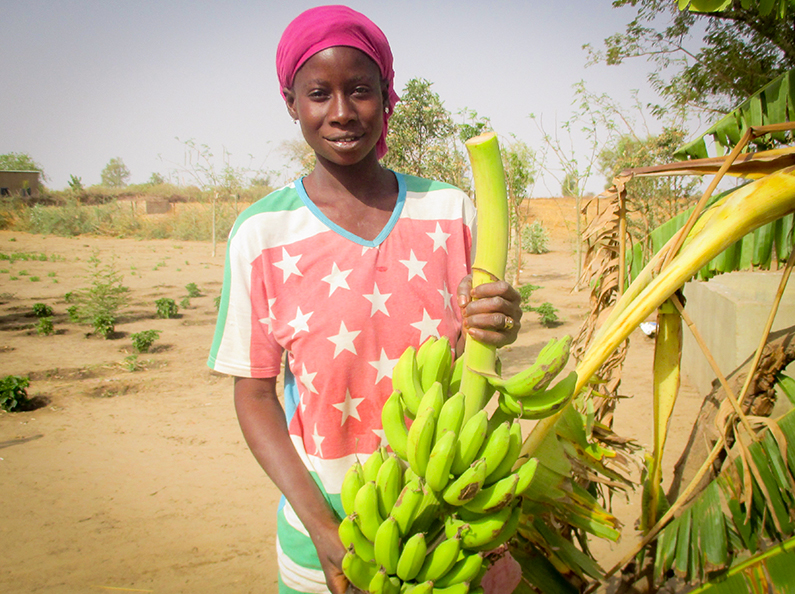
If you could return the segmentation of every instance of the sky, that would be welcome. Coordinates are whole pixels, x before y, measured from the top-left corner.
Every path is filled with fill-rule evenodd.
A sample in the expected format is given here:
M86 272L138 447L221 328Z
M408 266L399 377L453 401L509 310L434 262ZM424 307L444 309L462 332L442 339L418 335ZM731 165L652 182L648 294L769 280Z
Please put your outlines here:
M227 151L231 165L275 171L274 181L286 183L291 178L282 144L300 137L281 100L275 72L275 50L283 28L300 12L323 2L256 0L0 0L0 153L25 152L43 167L48 188L65 189L71 174L81 178L84 186L99 183L102 170L111 158L121 158L131 172L131 183L145 183L155 171L167 178L184 163L187 139L208 146L215 156ZM597 65L586 67L585 43L602 48L604 38L623 29L635 11L612 8L610 0L568 0L560 2L519 0L412 0L396 2L353 0L347 4L371 18L387 34L395 59L397 93L414 77L427 78L453 115L466 108L490 119L494 130L503 138L514 136L536 149L542 148L539 117L548 131L572 116L573 85L582 79L593 93L604 93L629 106L631 90L638 89L643 99L654 100L645 78L650 66L640 59L612 67ZM561 176L550 159L550 172L534 190L535 196L558 194ZM592 191L601 191L605 180L599 175L587 184Z

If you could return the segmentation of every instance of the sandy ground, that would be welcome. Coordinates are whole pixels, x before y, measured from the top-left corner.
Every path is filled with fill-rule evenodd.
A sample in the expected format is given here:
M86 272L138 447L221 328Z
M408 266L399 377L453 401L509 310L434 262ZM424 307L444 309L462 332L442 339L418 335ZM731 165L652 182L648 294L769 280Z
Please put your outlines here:
M144 241L83 237L65 239L0 231L0 254L47 254L48 261L0 260L0 373L30 376L29 394L40 405L34 411L0 414L0 540L3 550L0 592L65 594L107 591L175 593L275 593L277 586L274 546L277 492L247 450L233 413L231 380L208 369L205 364L215 322L214 298L221 290L224 245L213 258L210 244L170 241ZM588 293L572 291L576 267L571 246L573 206L559 200L535 200L530 213L544 222L551 234L551 253L527 257L522 281L542 286L533 296L533 303L553 302L563 323L553 329L541 327L534 313L526 313L518 342L502 352L507 371L526 365L550 337L576 333L587 310ZM64 295L87 285L86 268L92 254L116 266L130 290L131 301L111 341L90 335L90 328L69 323ZM654 343L638 331L633 336L622 392L630 397L617 408L615 429L649 447L651 431L651 360ZM614 511L626 523L623 540L617 545L596 544L595 548L605 568L617 561L633 540L638 497L616 501ZM673 420L668 467L675 461L701 400L686 383ZM162 296L181 301L188 283L196 283L202 292L175 320L156 319L154 301ZM162 331L151 352L137 356L141 369L129 372L123 365L133 350L129 334L152 328ZM56 335L37 336L31 306L41 301L54 307Z

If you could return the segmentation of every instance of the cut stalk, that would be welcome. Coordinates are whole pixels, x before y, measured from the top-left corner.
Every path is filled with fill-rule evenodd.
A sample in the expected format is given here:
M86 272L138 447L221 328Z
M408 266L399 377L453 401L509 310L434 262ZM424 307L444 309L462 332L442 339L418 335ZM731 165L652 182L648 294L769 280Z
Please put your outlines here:
M471 163L477 208L476 252L473 268L473 288L482 284L504 279L508 249L509 226L507 193L503 166L496 134L492 132L473 137L465 143ZM480 373L496 375L496 347L485 345L473 339L467 334L465 341L464 362L461 390L465 395L466 406L465 419L470 417L485 406L490 393L487 381Z

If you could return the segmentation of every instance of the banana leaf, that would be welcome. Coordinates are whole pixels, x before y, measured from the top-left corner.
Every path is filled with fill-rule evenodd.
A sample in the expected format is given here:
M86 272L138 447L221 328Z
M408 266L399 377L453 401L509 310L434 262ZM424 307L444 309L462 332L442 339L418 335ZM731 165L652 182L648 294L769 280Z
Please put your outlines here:
M705 139L710 136L716 146L728 152L738 143L741 135L749 127L788 122L793 121L795 113L795 71L790 70L775 79L743 102L738 107L711 126L697 138L680 148L673 156L677 159L699 159L708 157ZM772 135L779 142L785 142L789 133L777 132Z

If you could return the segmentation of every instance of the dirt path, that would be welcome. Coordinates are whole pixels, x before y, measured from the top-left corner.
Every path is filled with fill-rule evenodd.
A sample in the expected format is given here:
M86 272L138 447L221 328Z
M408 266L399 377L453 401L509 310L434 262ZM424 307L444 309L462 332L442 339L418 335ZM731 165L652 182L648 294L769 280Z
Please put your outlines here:
M0 537L5 557L0 572L0 591L11 594L108 592L211 593L275 593L274 516L278 493L250 455L240 433L232 407L230 379L210 371L205 365L215 318L214 298L221 290L223 245L213 259L208 243L47 237L0 231L0 254L45 254L48 260L0 260L0 374L30 375L30 393L42 405L34 411L0 415ZM572 293L575 263L569 242L571 205L539 200L536 207L552 234L550 254L528 257L523 281L542 286L533 296L534 302L553 302L564 324L552 329L541 327L533 313L526 314L518 342L503 353L506 370L531 360L550 337L576 332L589 303L587 293ZM118 336L108 341L86 334L91 329L68 322L64 294L86 286L85 269L93 253L105 263L113 260L130 289L131 305L118 327ZM619 407L615 428L649 446L651 410L650 372L653 343L641 334L634 337L623 390L634 397ZM673 424L671 465L687 432L699 399L686 390ZM179 303L191 282L203 291L175 320L156 319L154 300L169 296ZM138 356L138 371L129 371L130 333L151 329L162 331L151 353ZM30 307L41 301L55 308L55 336L37 336ZM633 540L632 525L620 546L596 546L604 565L609 566ZM635 497L628 503L616 502L615 511L631 524L637 515Z

